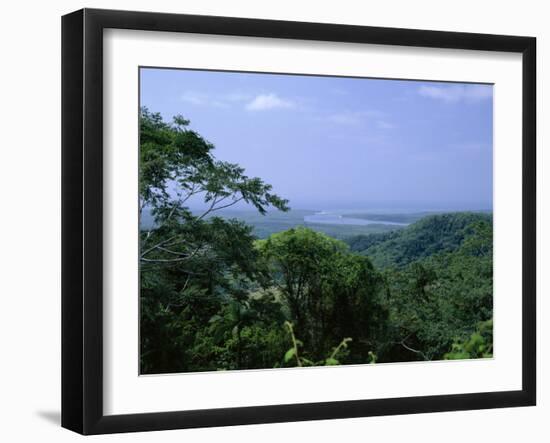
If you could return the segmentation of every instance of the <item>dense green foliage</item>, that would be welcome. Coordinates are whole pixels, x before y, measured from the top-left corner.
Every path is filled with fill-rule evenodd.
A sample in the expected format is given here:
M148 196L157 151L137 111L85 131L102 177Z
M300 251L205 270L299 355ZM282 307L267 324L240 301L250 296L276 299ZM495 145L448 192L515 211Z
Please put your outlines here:
M270 284L275 287L294 325L296 333L300 337L311 360L319 360L345 337L352 337L354 341L350 345L351 352L347 362L364 362L375 345L374 340L379 337L379 326L385 323L387 313L382 304L384 288L381 274L376 271L368 258L350 253L345 243L307 228L300 227L279 233L257 243L262 257L267 266L270 278Z
M351 250L370 257L375 265L382 268L393 266L402 267L416 260L441 252L456 250L469 232L467 228L473 223L480 221L492 223L492 215L483 213L461 212L463 213L450 213L427 216L404 229L376 235L362 236L357 236L347 240Z
M157 373L424 360L490 357L492 352L492 221L489 215L466 213L445 214L425 217L405 229L350 238L346 242L300 224L289 224L260 238L250 223L227 216L227 209L241 202L249 203L261 217L269 211L288 211L288 202L274 193L271 186L259 178L247 176L240 166L218 160L213 156L214 146L189 128L189 121L177 116L172 124L165 123L160 116L143 109L141 113L140 155L140 301L141 373ZM204 211L191 211L188 204L195 199L203 203ZM149 223L144 222L145 214L154 219Z
M394 340L403 349L395 348L390 352L392 361L409 359L411 351L423 359L431 360L442 358L456 340L463 340L476 330L478 323L492 319L492 224L486 220L479 220L462 229L464 238L458 247L452 251L443 251L422 259L411 261L407 266L387 268L384 272L390 296L390 326ZM453 217L462 218L462 214L457 214Z

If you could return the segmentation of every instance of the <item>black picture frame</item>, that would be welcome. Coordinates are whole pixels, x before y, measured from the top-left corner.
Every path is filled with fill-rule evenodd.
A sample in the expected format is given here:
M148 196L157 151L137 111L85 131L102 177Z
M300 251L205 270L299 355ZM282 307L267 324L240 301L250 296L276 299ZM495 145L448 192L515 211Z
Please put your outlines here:
M416 30L207 16L83 9L64 16L62 20L62 426L82 434L95 434L294 421L525 406L536 405L536 38L526 37ZM522 54L523 73L522 122L523 183L522 332L522 390L511 391L329 402L117 415L103 415L102 273L103 259L102 119L103 30L108 28L290 39L509 52Z

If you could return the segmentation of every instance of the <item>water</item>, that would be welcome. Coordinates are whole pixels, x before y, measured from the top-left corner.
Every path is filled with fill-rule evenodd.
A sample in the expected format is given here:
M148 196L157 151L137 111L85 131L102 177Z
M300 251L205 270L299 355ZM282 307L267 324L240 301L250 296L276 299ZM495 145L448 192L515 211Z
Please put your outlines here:
M373 220L349 217L332 212L322 211L311 215L304 216L304 222L309 223L314 223L338 225L360 225L360 226L376 224L381 225L387 225L406 226L410 223L404 223L392 221L380 220Z

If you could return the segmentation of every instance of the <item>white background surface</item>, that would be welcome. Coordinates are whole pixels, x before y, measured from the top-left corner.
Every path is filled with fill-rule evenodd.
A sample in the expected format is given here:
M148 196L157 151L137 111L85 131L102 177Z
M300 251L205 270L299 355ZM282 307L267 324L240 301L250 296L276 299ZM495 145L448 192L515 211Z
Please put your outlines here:
M521 390L521 274L516 272L521 266L522 155L521 150L521 56L513 54L419 48L406 48L318 42L301 42L271 39L211 36L142 31L110 30L104 34L104 255L104 356L104 414L121 414L276 404L515 390ZM494 241L495 259L494 264L495 358L483 360L367 365L340 367L192 373L139 377L138 296L138 202L135 197L138 192L138 69L139 65L274 72L317 73L388 78L429 79L494 83Z
M283 1L250 2L237 0L229 2L209 0L186 2L113 0L109 1L11 2L3 5L1 34L0 107L1 136L0 187L2 203L0 253L0 292L3 302L0 321L0 439L8 442L44 441L67 442L85 438L59 428L60 388L60 16L82 6L312 21L415 28L526 35L538 36L538 96L539 194L550 195L549 180L542 177L550 173L549 157L541 154L550 118L550 93L542 86L542 79L550 75L550 31L544 2L532 0L508 2L463 0L458 6L438 1L353 2ZM547 222L550 199L539 196L539 275L545 273L539 280L539 407L340 420L93 437L94 441L162 442L167 441L226 442L332 441L336 439L423 442L531 441L546 442L550 437L550 386L546 381L550 368L550 325L541 321L549 305L543 296L549 289L550 235L540 229Z

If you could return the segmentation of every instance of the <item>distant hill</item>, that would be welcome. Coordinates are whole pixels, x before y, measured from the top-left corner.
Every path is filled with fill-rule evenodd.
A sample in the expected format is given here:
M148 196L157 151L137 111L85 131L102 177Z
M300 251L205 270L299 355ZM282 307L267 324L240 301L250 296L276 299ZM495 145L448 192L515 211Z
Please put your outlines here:
M439 252L455 250L459 247L465 235L465 228L472 223L479 221L492 221L492 214L467 212L458 212L427 216L403 229L385 233L355 236L346 240L351 250L370 257L372 261L377 267L385 268L393 265L399 267L404 266L415 260L423 258Z

